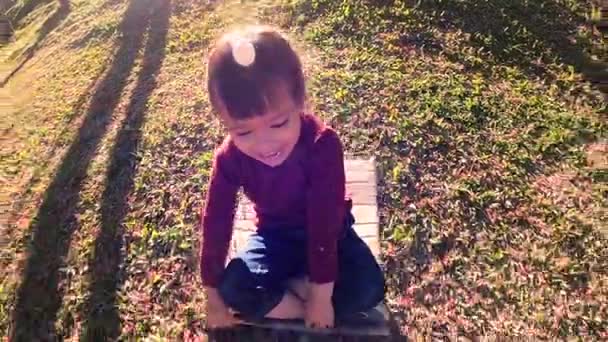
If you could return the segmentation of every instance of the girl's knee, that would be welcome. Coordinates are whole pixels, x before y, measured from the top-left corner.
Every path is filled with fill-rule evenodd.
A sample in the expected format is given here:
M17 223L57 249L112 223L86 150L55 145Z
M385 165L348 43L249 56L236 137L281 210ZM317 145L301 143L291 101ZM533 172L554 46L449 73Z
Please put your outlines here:
M371 309L384 299L385 289L384 278L380 269L371 268L367 268L361 271L355 279L343 279L336 288L334 294L334 303L337 316L346 316Z
M259 276L253 273L243 259L239 258L234 258L227 265L217 290L227 306L239 313L247 319L257 319L262 317L278 304L284 293L266 285L266 282L262 280Z
M384 276L379 266L373 265L376 267L371 267L366 270L364 276L360 278L360 282L354 286L356 294L356 298L358 298L360 310L365 310L370 309L384 299L385 291L385 285Z
M247 299L250 295L246 285L251 285L252 281L249 270L245 262L242 259L236 258L230 261L225 269L218 287L218 292L226 304L237 311L247 302Z
M369 277L367 281L359 285L361 300L361 305L367 308L371 308L376 305L384 299L385 291L385 287L384 278L381 272L374 272L374 274Z

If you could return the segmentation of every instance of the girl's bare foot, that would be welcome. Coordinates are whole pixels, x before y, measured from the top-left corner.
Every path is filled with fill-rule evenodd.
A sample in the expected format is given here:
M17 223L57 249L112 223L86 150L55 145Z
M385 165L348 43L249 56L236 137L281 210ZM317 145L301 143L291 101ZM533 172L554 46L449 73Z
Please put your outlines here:
M303 319L305 314L304 302L290 292L286 292L283 298L279 304L272 309L266 316L267 318L280 319Z

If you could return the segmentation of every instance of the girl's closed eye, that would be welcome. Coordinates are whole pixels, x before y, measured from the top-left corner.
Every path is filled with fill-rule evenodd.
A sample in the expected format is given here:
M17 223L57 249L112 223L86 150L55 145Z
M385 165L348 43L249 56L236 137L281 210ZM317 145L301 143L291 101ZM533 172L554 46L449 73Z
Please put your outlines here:
M286 118L285 120L277 124L275 124L271 125L271 128L280 128L286 126L289 120L289 118Z
M245 131L241 132L236 132L236 135L240 137L243 137L248 135L252 133L252 131Z

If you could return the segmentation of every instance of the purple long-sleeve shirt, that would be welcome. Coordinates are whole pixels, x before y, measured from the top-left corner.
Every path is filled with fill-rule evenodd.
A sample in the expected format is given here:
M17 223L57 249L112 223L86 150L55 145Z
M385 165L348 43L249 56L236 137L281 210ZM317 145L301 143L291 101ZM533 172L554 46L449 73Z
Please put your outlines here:
M309 277L312 282L321 283L335 281L337 270L337 237L343 226L349 202L345 200L345 176L342 145L335 131L312 115L301 115L302 125L299 139L289 157L280 166L272 167L243 154L228 137L216 151L204 209L201 221L203 238L200 264L203 286L217 286L225 265L229 244L232 236L237 194L240 187L253 204L258 229L287 229L295 227L306 227L308 234L308 251Z

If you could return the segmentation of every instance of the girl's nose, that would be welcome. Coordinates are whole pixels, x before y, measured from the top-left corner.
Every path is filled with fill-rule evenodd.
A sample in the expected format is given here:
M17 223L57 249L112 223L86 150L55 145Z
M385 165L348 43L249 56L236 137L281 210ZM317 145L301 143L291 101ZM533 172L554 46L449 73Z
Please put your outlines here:
M280 145L275 139L267 138L269 137L265 137L261 139L260 139L259 143L258 147L259 145L260 150L264 151L273 152L271 151L276 148Z

